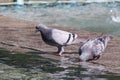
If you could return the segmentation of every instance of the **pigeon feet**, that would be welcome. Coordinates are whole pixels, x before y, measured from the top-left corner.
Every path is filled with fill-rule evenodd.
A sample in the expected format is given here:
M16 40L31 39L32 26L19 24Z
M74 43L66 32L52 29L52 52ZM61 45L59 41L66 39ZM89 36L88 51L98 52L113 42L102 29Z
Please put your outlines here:
M55 55L60 56L62 55L58 53Z
M62 56L59 54L57 54L57 56Z

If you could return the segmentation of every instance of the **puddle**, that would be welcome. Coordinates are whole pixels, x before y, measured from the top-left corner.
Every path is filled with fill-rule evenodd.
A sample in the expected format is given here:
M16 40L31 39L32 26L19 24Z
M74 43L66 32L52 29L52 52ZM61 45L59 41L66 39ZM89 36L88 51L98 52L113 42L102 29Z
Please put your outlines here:
M79 62L79 60L74 58L71 58L71 59L67 57L61 57L60 60L54 60L49 58L45 58L39 55L43 53L36 54L36 52L21 53L13 52L15 53L6 50L4 49L0 49L0 79L3 80L87 80L119 80L120 78L120 76L119 76L116 74L109 73L102 70L102 65L98 65L96 66L90 65L93 63L87 63Z

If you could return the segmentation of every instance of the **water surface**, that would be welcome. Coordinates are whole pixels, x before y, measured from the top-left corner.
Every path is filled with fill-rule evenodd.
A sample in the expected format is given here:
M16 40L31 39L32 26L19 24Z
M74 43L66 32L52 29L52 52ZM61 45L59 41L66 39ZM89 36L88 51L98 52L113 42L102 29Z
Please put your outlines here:
M35 52L22 53L12 52L8 51L4 49L0 49L0 79L3 80L87 80L119 80L120 78L120 76L118 74L114 74L103 71L102 68L103 68L102 65L97 66L93 66L89 64L91 63L83 63L78 62L78 60L74 58L69 58L61 57L61 59L59 60L54 60L49 58L45 58L39 55L42 54L47 54L49 53ZM98 66L99 68L99 69L97 68Z
M18 6L12 5L14 6L0 6L0 14L7 16L14 17L20 19L29 20L27 21L32 21L40 23L48 24L52 24L65 27L71 27L77 29L90 31L94 32L98 32L102 33L111 34L116 36L120 36L120 20L119 21L117 18L118 22L114 21L115 20L111 18L112 16L116 18L117 16L120 19L120 4L119 2L115 2L111 3L81 3L63 4L36 4L30 5ZM111 11L112 9L112 13Z

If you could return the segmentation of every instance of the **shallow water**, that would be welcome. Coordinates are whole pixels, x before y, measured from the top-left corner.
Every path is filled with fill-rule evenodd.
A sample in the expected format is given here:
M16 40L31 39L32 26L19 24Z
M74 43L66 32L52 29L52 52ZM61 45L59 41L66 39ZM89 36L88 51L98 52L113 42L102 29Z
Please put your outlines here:
M48 4L44 5L40 4L27 5L23 6L14 6L16 5L10 6L0 6L0 14L7 16L14 17L20 19L22 19L37 22L47 24L52 24L65 27L71 27L77 29L85 30L94 32L98 32L102 33L111 34L116 36L120 36L120 3L118 2L114 2L112 3L89 3L91 4L86 3L82 3L66 4ZM110 17L112 17L113 15L114 19Z
M40 56L40 54L46 54L45 52L43 53L39 52L35 52L21 53L7 51L4 49L0 49L0 79L3 80L119 80L120 78L120 76L116 74L109 73L102 70L102 65L96 66L90 66L90 63L79 63L79 65L78 66L78 61L77 59L69 58L70 59L63 57L62 56L61 60L54 60ZM100 69L94 68L96 67L100 67ZM89 64L89 68L88 66Z

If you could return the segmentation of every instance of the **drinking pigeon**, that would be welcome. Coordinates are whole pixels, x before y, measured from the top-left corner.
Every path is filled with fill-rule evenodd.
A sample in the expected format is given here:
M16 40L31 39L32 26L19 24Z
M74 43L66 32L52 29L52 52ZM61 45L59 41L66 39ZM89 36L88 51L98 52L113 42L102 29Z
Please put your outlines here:
M59 56L61 56L64 51L64 47L69 45L76 44L87 41L88 40L84 38L80 38L77 34L65 31L56 29L54 28L47 27L46 25L40 24L36 26L36 30L39 31L40 31L42 38L43 41L47 44L52 46L56 46L58 49L57 53L58 53Z
M108 41L112 39L112 36L101 36L103 37L99 37L94 39L90 39L80 47L79 52L80 56L80 60L82 61L86 61L95 60L99 59L102 54L102 53L105 49L107 45Z

